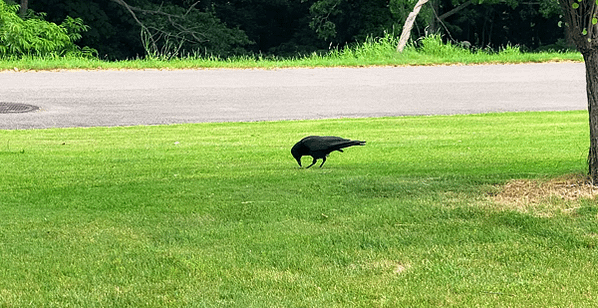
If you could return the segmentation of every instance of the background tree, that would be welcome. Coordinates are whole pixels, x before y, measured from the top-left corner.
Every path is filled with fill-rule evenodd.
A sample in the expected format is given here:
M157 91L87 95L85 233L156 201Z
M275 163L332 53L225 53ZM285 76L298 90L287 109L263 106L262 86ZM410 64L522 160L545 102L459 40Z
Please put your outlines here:
M566 24L570 29L571 38L583 56L585 62L586 76L586 80L590 133L590 145L588 157L588 168L589 174L594 182L598 182L598 1L594 0L560 0Z
M252 44L246 45L244 50L248 53L267 55L292 56L314 52L327 46L324 41L317 38L313 30L309 29L309 9L313 1L267 0L246 0L242 1L211 1L215 15L230 27L234 27L244 31Z
M369 38L382 37L387 33L399 35L406 18L418 0L367 0L361 1L339 0L201 0L123 0L127 5L140 9L133 12L148 29L152 28L153 38L158 39L156 51L181 46L180 53L194 52L203 55L207 53L220 56L239 55L259 55L294 56L316 52L326 52L330 47L341 48L349 44L362 42ZM412 36L418 38L430 33L441 32L445 40L468 41L477 48L499 48L507 44L518 45L523 49L562 48L565 36L562 28L557 28L561 8L557 5L557 11L546 9L557 2L553 0L486 0L482 2L466 0L430 0L428 4L424 5L415 21ZM35 0L29 2L29 8L34 11L47 13L46 20L59 24L68 16L82 19L90 28L76 44L96 48L101 58L109 60L142 57L146 55L145 45L140 37L141 27L122 3L111 0ZM188 32L177 32L181 25L188 28L198 26L194 31L204 34L198 41ZM184 22L169 15L185 15ZM18 3L22 0L5 0Z
M81 19L67 16L60 24L44 21L44 14L33 14L24 21L17 13L19 10L16 4L7 5L4 1L0 1L0 57L12 57L35 56L42 57L72 55L81 56L94 56L96 51L88 47L81 48L74 43L82 37L81 33L85 32L88 28Z
M123 7L140 29L140 39L148 56L160 56L170 58L190 54L196 54L203 51L203 55L213 55L228 56L239 52L234 49L250 43L244 32L237 29L230 29L223 23L208 9L201 10L197 6L201 1L196 1L186 7L163 3L158 5L150 3L141 7L133 6L123 0L110 0Z
M464 7L460 4L456 5L450 1L442 0L439 13L443 23L456 41L468 41L479 48L499 48L508 44L518 45L525 50L535 50L540 48L549 49L564 49L568 47L565 41L565 32L558 25L559 16L563 13L555 0L548 0L529 1L525 0L509 1L485 1L479 5L476 1ZM458 7L462 8L456 13L447 16L445 15Z

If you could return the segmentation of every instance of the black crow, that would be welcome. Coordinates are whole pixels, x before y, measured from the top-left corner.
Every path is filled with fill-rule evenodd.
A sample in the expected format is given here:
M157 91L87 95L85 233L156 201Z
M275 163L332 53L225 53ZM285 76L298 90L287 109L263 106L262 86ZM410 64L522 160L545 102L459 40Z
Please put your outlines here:
M314 165L320 157L323 160L320 169L326 161L326 157L333 151L343 152L342 148L358 145L365 145L366 141L351 140L333 136L309 136L304 138L294 145L291 150L291 153L298 163L302 168L301 159L302 156L312 156L313 160L312 164L306 167L306 169Z

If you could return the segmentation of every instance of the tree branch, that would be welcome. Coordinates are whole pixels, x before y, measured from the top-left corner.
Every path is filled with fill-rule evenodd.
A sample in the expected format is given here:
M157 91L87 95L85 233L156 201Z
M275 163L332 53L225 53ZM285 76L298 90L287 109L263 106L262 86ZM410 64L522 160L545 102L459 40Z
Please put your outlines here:
M184 24L184 21L201 1L196 1L181 15L168 13L162 10L162 4L157 10L149 10L129 5L125 0L110 0L126 9L136 23L141 29L140 37L145 49L148 54L164 54L166 49L170 49L171 56L176 56L185 43L197 43L206 42L205 35L197 30L199 26L190 27ZM148 26L138 17L136 13L140 13L146 15L159 15L167 20L167 25ZM161 39L162 41L162 51L159 47ZM170 41L173 39L179 42Z
M438 19L441 21L453 15L462 10L466 7L473 3L473 0L468 0L470 1L465 2L449 11L439 16Z

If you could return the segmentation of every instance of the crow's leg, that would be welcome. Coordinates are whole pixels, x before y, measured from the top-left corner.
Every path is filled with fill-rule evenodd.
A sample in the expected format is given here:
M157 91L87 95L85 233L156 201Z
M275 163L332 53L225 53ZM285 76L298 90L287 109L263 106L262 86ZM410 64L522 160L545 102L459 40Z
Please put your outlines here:
M323 157L323 160L320 166L321 169L326 160L326 157Z
M315 164L316 164L317 160L316 158L313 158L312 164L311 164L305 168L308 169L309 168Z

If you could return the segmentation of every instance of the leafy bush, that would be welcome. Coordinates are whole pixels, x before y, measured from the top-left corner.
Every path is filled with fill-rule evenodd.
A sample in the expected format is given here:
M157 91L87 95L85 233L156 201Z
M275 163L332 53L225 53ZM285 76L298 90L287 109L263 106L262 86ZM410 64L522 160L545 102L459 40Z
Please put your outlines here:
M0 57L15 57L20 58L24 56L35 56L40 57L74 55L91 57L97 54L95 50L88 47L81 48L73 43L81 38L81 33L87 31L89 27L85 25L81 19L68 17L59 25L44 20L44 14L40 13L36 14L32 13L28 19L24 20L17 15L18 5L9 5L2 0L0 0Z

